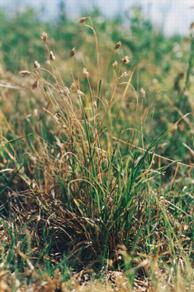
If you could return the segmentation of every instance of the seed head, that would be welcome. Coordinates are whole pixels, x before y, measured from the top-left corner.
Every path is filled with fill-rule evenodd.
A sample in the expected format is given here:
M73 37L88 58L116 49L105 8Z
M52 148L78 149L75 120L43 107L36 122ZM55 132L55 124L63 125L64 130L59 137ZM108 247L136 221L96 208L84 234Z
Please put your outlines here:
M123 64L127 64L131 61L130 60L129 56L126 56L122 58L122 60Z
M27 70L23 70L18 73L23 77L26 77L30 75L31 73L31 72Z
M36 89L38 86L38 80L35 80L32 85L32 89Z
M89 78L89 72L88 71L84 66L83 70L83 74L85 78Z
M145 98L146 94L145 90L143 89L145 88L141 88L140 91L140 96L143 98Z
M65 86L65 87L60 88L59 91L60 95L65 96L70 96L70 89L69 88Z
M48 34L46 32L42 32L41 36L40 37L43 42L46 43L48 39Z
M69 96L70 94L70 89L69 88L65 86L64 89L64 94L65 96Z
M70 88L70 89L72 92L76 92L78 88L78 84L76 80L74 80L71 85Z
M78 96L84 96L85 95L82 91L78 89L77 92Z
M72 48L69 55L71 57L75 56L76 52L75 48Z
M119 79L127 78L129 76L128 72L124 71L126 72L124 72L120 75Z
M53 52L54 51L50 51L49 56L50 61L54 61L56 58Z
M115 60L112 64L113 69L116 69L117 65L118 67L118 62Z
M81 17L79 20L80 24L81 24L85 23L88 19L88 17Z
M120 48L122 44L121 41L119 41L115 44L114 49L116 50Z
M40 65L38 61L35 60L34 63L34 68L36 69L40 69Z

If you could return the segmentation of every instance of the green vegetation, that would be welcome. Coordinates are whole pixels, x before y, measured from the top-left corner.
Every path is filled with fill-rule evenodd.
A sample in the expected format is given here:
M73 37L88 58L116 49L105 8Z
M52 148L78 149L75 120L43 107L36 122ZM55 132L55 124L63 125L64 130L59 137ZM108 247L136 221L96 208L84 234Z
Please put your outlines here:
M0 291L7 291L61 291L130 291L169 291L193 291L193 252L192 247L193 239L194 148L193 55L194 40L191 35L187 38L176 36L168 38L153 27L151 23L142 16L139 10L134 10L128 25L124 25L120 19L104 20L98 11L76 22L62 16L55 22L41 21L32 10L28 10L22 14L9 18L1 12L0 21L1 57L0 78L0 216Z

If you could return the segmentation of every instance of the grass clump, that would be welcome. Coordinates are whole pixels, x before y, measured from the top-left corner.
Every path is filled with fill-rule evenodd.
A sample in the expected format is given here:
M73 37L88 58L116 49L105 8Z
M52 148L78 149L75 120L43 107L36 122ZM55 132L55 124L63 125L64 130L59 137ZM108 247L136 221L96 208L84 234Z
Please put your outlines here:
M128 43L125 30L121 30L117 39L118 28L110 30L110 25L106 22L99 24L99 33L90 17L81 18L80 25L79 48L71 47L65 57L57 54L54 43L49 34L41 32L41 40L36 40L38 44L44 47L40 56L26 68L21 68L20 77L4 70L4 76L8 83L3 83L1 98L2 113L1 118L0 172L1 236L4 242L1 248L1 285L5 291L11 287L16 290L20 288L48 291L66 291L85 287L85 291L115 291L128 291L143 288L153 291L192 291L192 259L193 163L192 142L190 138L193 130L192 102L189 97L193 86L187 81L191 79L192 53L190 55L187 73L176 77L173 71L175 67L186 68L184 61L170 60L173 41L154 31L150 24L135 15L131 25L132 44ZM156 39L164 41L165 66L160 67L160 48L154 48ZM147 47L144 57L134 48ZM147 45L141 31L146 26ZM189 56L185 42L179 50L185 50Z

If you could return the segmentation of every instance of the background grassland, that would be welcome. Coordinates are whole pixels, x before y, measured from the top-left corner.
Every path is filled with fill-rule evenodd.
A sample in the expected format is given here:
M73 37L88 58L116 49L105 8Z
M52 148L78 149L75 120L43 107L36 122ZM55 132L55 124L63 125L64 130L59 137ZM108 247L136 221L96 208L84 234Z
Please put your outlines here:
M76 23L61 15L56 22L46 22L39 19L33 11L29 10L22 14L9 18L1 12L0 21L1 56L0 79L0 214L0 235L2 243L0 249L0 283L2 291L68 291L74 289L84 291L146 291L192 291L193 277L192 267L194 169L193 76L193 62L194 42L192 35L185 38L178 36L168 38L154 28L141 14L139 10L134 10L127 25L119 19L105 21L97 10L89 17ZM41 41L40 36L43 31L48 32L48 39Z

